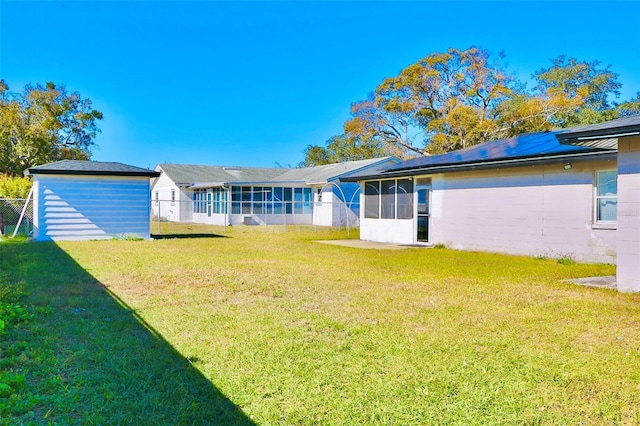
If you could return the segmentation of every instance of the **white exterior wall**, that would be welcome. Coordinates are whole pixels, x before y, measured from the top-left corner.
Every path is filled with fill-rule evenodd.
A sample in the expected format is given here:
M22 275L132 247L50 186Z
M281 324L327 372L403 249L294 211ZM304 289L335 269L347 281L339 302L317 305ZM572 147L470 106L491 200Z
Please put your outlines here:
M618 139L618 217L617 246L618 252L617 275L617 288L621 291L640 292L640 136L622 138Z
M336 187L332 184L321 186L313 186L314 202L313 224L319 226L342 227L348 224L350 228L359 226L359 195L354 193L360 189L358 184L344 183L339 185L346 199L346 204L342 199L342 195ZM322 187L322 200L320 203L317 191ZM349 202L353 208L349 209Z
M230 216L230 223L233 225L241 225L246 223L245 218L249 216L249 224L254 225L308 225L312 224L313 218L312 214L272 214L268 215L258 214L235 214Z
M441 243L455 249L489 251L536 256L559 257L569 257L582 262L595 262L616 263L616 232L614 228L600 227L593 224L594 210L594 197L593 178L595 170L616 169L615 162L576 163L571 170L564 170L562 164L517 168L480 172L454 173L434 176L433 181L431 233L433 244Z
M226 215L222 214L218 214L212 213L210 217L207 213L193 213L193 223L198 223L214 225L221 225L221 226L225 225L225 219L227 225L230 223Z
M152 210L154 217L160 216L163 219L175 222L193 222L193 207L191 194L178 187L164 172L157 179L151 191L152 206ZM171 190L175 191L175 201L171 203ZM158 201L160 202L156 202L156 193Z
M108 239L124 234L134 234L146 239L150 238L150 214L149 177L90 176L34 174L34 241Z
M496 252L533 256L569 257L582 262L597 262L616 263L616 229L594 226L594 197L593 178L595 170L611 170L617 167L615 162L602 162L574 163L572 170L564 170L563 164L522 167L506 169L440 174L432 176L432 189L430 203L430 244L442 243L454 249ZM413 220L369 219L361 217L360 239L405 244L417 244L415 210Z
M360 239L370 241L377 241L398 244L405 244L410 245L415 243L415 227L413 219L394 220L392 219L370 219L362 217L362 212L360 222Z

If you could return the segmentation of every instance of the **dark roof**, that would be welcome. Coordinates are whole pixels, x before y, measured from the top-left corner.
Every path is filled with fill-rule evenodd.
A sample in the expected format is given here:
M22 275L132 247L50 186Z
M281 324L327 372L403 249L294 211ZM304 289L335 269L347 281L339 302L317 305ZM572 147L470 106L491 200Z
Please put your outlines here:
M566 161L570 159L591 158L606 155L615 155L616 150L585 147L560 144L554 132L541 132L537 133L525 134L506 139L491 141L460 150L439 155L421 157L405 161L397 165L390 167L379 173L366 176L359 176L359 181L363 178L378 178L404 176L419 173L439 173L486 168L492 168L509 165L526 165Z
M117 162L104 162L73 160L61 160L61 161L29 168L25 173L26 175L45 174L60 174L83 175L103 175L126 176L141 176L156 177L160 174L152 170L137 167Z
M557 136L561 143L570 144L580 144L586 146L594 146L593 141L600 141L601 145L606 138L610 140L618 137L636 135L640 134L640 115L625 117L598 124L580 126L558 131Z

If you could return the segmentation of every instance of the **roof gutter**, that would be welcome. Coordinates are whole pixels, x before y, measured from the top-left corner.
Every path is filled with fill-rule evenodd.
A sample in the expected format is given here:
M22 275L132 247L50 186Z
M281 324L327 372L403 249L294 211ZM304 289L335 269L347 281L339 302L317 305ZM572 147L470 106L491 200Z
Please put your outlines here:
M217 187L240 186L269 186L289 184L308 184L310 183L301 180L299 181L243 181L221 182L195 182L184 184L187 188L196 189Z
M561 143L568 143L588 140L597 139L604 137L611 138L615 138L640 135L640 125L636 124L632 125L613 128L581 131L561 133L557 133L556 136Z

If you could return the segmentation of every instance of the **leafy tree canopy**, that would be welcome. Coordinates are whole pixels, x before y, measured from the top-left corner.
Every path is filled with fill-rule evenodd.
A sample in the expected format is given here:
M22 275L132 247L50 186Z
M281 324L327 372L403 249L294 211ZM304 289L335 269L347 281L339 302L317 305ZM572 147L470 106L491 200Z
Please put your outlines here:
M614 102L620 95L621 82L609 66L603 67L599 61L582 61L563 55L551 60L551 66L539 70L532 76L535 86L530 89L506 70L503 53L494 57L486 50L473 47L467 50L449 49L443 53L433 53L402 70L398 76L386 78L367 99L353 103L351 107L351 118L344 124L344 134L330 139L325 147L309 146L305 152L307 164L310 160L334 162L352 159L348 154L354 151L371 157L391 154L402 157L435 154L452 151L487 141L524 133L602 122L640 112L640 94L634 99L621 103ZM372 152L359 147L376 147Z
M64 86L58 86L50 82L45 85L27 85L22 92L11 92L4 80L0 80L0 172L12 175L21 175L24 170L30 167L64 159L89 159L96 135L99 131L97 121L102 119L102 113L94 109L90 100L81 98L78 92L68 92Z
M11 176L4 174L0 174L0 198L27 198L33 181L27 177L15 176Z
M357 136L345 135L343 134L329 139L324 147L313 145L309 145L305 151L305 160L298 165L304 167L315 165L320 165L380 157L391 155L396 155L398 150L392 146L383 144L378 140L372 138L366 139Z

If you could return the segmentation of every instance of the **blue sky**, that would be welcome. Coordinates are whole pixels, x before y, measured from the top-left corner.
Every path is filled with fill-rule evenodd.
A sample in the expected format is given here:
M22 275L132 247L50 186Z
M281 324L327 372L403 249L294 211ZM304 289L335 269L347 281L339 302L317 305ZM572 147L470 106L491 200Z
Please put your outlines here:
M55 81L93 101L95 108L105 113L93 160L120 162L150 168L161 162L272 167L294 165L304 159L303 151L308 144L323 145L330 137L341 133L351 103L365 98L384 78L398 74L404 67L433 52L476 46L495 52L504 51L508 70L525 80L560 54L611 64L623 84L623 101L640 92L640 1L496 1L323 2L117 1L0 1L0 6L0 75L12 90L20 90L25 84Z

